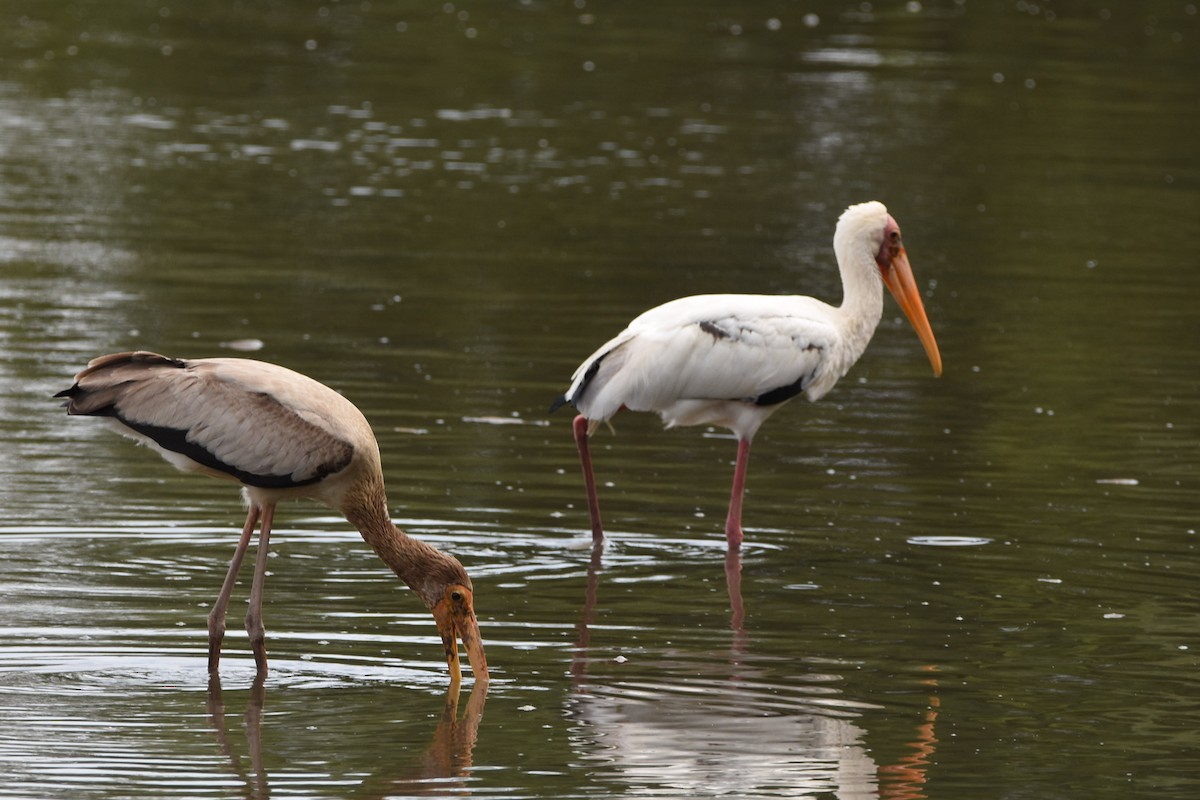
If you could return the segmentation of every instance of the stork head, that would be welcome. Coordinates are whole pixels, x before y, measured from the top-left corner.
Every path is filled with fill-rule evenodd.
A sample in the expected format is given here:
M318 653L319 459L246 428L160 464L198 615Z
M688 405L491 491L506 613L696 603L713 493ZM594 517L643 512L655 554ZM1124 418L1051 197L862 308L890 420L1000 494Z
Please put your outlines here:
M459 666L458 640L460 639L467 652L469 662L477 684L490 680L480 633L473 608L473 592L469 586L461 584L450 584L445 587L442 598L431 609L445 648L445 652L453 683L461 681L461 670Z
M460 638L466 651L477 684L490 680L481 637L473 606L473 590L470 578L458 560L431 547L431 559L422 566L420 577L409 584L423 600L433 615L445 649L445 653L453 684L461 682L458 642Z
M936 375L941 376L942 364L939 350L924 309L919 289L914 278L903 243L899 225L881 202L874 201L851 206L840 216L835 237L835 246L840 252L847 247L857 251L864 246L871 254L881 277L913 327L922 343Z

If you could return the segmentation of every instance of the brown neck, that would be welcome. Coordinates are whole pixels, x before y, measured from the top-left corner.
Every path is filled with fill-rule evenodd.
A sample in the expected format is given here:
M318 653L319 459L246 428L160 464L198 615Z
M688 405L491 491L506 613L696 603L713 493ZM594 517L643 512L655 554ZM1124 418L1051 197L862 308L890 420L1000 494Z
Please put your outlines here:
M437 572L436 567L439 562L446 560L446 556L435 548L403 532L391 520L387 508L386 496L381 481L369 484L360 492L345 498L342 511L380 558L430 607L439 599L433 587L429 586L429 577Z

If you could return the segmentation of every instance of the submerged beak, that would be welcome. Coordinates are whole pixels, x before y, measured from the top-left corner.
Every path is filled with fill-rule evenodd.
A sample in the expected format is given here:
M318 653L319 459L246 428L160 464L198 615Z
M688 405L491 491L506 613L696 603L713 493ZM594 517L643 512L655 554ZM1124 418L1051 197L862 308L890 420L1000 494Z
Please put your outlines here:
M470 589L458 585L447 588L444 598L433 607L432 612L444 645L446 657L453 685L460 684L461 678L458 645L459 638L467 652L468 659L477 684L490 681L482 642L473 608L473 597Z
M906 317L914 328L926 351L936 377L942 374L942 363L939 350L925 312L919 291L904 249L900 247L891 260L891 268L883 272L883 280L897 301Z

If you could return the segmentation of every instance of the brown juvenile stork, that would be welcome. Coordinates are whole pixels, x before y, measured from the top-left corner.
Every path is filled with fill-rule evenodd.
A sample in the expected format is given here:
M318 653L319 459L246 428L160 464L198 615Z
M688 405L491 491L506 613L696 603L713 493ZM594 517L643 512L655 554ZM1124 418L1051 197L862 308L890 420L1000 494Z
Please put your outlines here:
M396 528L389 516L377 440L361 411L336 391L304 375L274 364L241 358L175 359L148 352L127 352L94 358L75 378L75 384L55 397L65 397L68 414L105 417L117 431L153 448L177 468L240 483L248 506L246 521L221 591L209 614L209 672L218 670L227 607L255 525L260 526L259 543L246 623L259 675L267 671L262 602L270 532L276 505L282 500L310 497L342 512L379 556L418 595L434 615L454 684L461 680L457 640L461 638L477 681L488 681L488 669L474 611L472 582L458 560Z

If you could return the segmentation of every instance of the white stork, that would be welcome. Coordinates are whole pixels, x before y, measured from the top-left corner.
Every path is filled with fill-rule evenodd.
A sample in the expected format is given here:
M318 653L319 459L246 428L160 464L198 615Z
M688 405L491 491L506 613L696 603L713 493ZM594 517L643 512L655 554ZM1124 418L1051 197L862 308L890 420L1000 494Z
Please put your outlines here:
M461 638L477 681L488 681L487 665L473 607L472 580L456 559L404 533L390 521L377 442L363 414L339 393L306 376L277 365L240 358L180 360L148 352L127 352L95 358L75 378L75 384L55 397L65 397L68 414L106 417L117 431L153 448L175 467L241 483L248 507L246 521L221 591L208 616L210 673L217 673L228 603L254 528L261 519L257 559L246 622L259 676L267 672L262 602L270 532L276 504L289 498L313 498L341 511L385 563L422 599L436 620L454 685L461 680L457 638Z
M882 203L870 202L849 207L840 217L834 236L834 249L843 282L843 303L836 308L812 297L723 294L682 297L646 311L584 361L575 372L569 389L551 406L551 412L568 402L578 410L573 427L585 480L593 537L598 541L604 537L589 449L590 434L622 409L657 412L667 426L714 425L731 429L739 443L725 531L729 548L738 548L742 540L742 504L751 440L761 424L787 401L803 393L813 402L825 395L864 352L883 313L883 284L888 287L919 336L937 376L942 372L941 357L901 240L900 228Z

